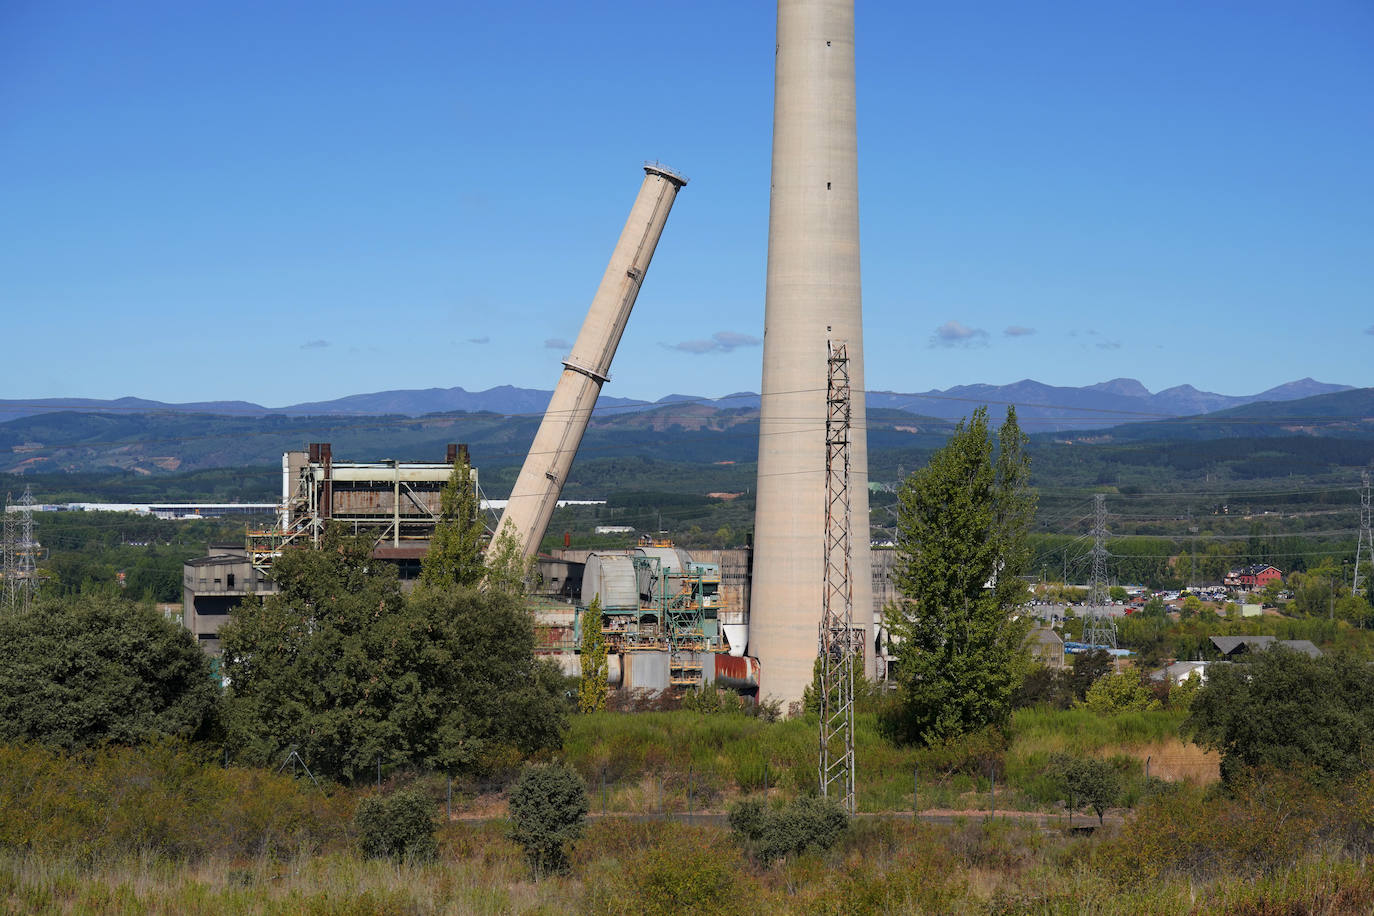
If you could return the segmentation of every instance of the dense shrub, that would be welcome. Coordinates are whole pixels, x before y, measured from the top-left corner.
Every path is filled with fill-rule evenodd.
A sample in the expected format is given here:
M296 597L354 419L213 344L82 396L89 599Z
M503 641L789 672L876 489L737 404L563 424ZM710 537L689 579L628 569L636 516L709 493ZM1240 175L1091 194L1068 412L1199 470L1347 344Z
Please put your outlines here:
M558 762L550 764L527 764L508 794L511 821L510 838L521 846L536 876L565 871L568 866L567 845L582 835L589 806L585 789L579 775L564 763Z
M986 775L990 768L1002 771L1007 747L1007 737L1000 729L989 727L977 731L937 741L919 751L917 758L923 771L944 777L959 773L974 776Z
M848 827L848 815L835 801L817 797L801 797L778 809L770 809L760 800L746 800L736 805L729 814L729 823L743 844L760 861L767 862L812 850L826 850L834 846Z
M1212 666L1206 683L1193 698L1184 730L1201 745L1222 753L1221 775L1229 784L1242 777L1247 769L1265 767L1288 772L1304 772L1313 779L1332 784L1367 770L1374 755L1374 695L1368 663L1351 657L1325 656L1315 658L1279 646L1244 656L1240 664Z
M1110 674L1098 678L1088 690L1083 702L1086 707L1102 715L1112 715L1127 711L1141 711L1161 709L1162 705L1138 671L1128 670L1120 673Z
M343 795L328 798L311 784L261 770L219 766L201 761L192 750L172 742L134 748L113 746L74 756L36 746L0 746L0 847L91 860L141 853L188 862L216 856L230 859L290 856L303 849L337 848L345 844L350 799Z
M357 806L354 822L359 834L359 844L363 853L370 858L387 858L397 861L422 862L432 860L437 852L437 843L435 838L434 805L431 799L416 790L403 790L387 796L372 796L362 799Z
M110 742L133 744L164 736L190 738L204 735L212 724L219 691L211 677L209 662L188 632L151 609L116 598L83 596L44 603L33 613L0 617L0 741L41 743L51 747L79 749Z
M1124 880L1142 883L1176 875L1204 881L1222 875L1274 875L1291 868L1316 849L1359 851L1350 841L1359 835L1357 823L1337 800L1345 791L1329 796L1298 775L1259 768L1239 776L1228 792L1208 792L1184 785L1146 799L1127 822L1120 835L1103 846L1104 859Z
M1075 700L1071 671L1054 668L1042 665L1031 669L1013 697L1013 706L1017 709L1042 705L1058 709L1069 709Z

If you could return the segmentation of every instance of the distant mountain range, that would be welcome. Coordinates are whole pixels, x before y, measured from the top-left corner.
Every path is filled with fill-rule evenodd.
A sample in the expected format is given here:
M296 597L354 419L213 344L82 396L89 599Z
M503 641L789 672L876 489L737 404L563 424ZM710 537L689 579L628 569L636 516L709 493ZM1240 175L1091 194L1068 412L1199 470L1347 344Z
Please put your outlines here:
M975 384L915 393L868 391L867 407L951 420L962 418L978 405L988 404L994 417L1000 416L999 406L1015 404L1023 427L1035 431L1078 430L1204 414L1259 402L1283 402L1350 390L1353 386L1324 383L1306 377L1253 395L1232 396L1201 391L1187 384L1152 393L1135 379L1119 378L1085 387L1051 386L1028 379L1008 385ZM125 414L188 413L246 417L369 416L419 417L437 413L491 412L503 415L538 416L547 407L552 391L501 386L473 393L460 387L392 390L271 408L245 401L170 403L134 398L107 400L79 398L0 400L0 423L53 412L79 412ZM741 392L714 399L673 393L655 402L602 395L596 408L601 415L647 410L690 401L723 409L759 407L758 393Z
M1316 474L1336 468L1365 467L1374 455L1374 388L1349 389L1287 401L1258 401L1207 414L1155 419L1147 398L1134 397L1134 408L1114 408L1092 398L1133 398L1100 390L1056 389L1027 382L1016 391L988 387L920 395L870 394L867 427L871 475L878 481L897 479L945 442L956 420L981 403L1015 399L1038 460L1056 478L1109 484L1119 469L1135 465L1243 478ZM43 475L124 472L136 476L278 465L282 452L320 441L332 442L335 454L353 460L440 460L446 443L468 442L489 494L504 495L532 443L542 411L446 411L422 415L290 414L283 411L221 413L179 405L152 409L125 401L113 410L74 405L0 423L0 472ZM598 410L579 448L580 492L614 487L711 484L705 492L740 492L750 488L759 435L757 394L711 400L674 396L655 404L632 403ZM917 404L946 417L909 413ZM992 406L992 423L1000 423L999 406ZM1038 410L1060 413L1028 420Z

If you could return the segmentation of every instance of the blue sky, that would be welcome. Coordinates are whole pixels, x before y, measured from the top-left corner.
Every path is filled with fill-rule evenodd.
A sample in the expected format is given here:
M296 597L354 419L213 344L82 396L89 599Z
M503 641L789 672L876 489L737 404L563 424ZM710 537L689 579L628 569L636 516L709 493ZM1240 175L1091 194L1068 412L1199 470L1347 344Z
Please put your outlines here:
M658 158L691 177L673 212L605 390L617 396L714 395L759 388L771 127L773 4L751 0L686 3L221 3L8 0L0 5L0 293L7 334L1 397L134 395L165 400L244 398L273 406L389 388L553 386L641 179L640 162ZM859 148L868 387L906 392L1028 377L1066 386L1134 376L1154 391L1184 382L1228 394L1250 393L1299 377L1374 386L1374 7L1366 1L919 3L858 0Z

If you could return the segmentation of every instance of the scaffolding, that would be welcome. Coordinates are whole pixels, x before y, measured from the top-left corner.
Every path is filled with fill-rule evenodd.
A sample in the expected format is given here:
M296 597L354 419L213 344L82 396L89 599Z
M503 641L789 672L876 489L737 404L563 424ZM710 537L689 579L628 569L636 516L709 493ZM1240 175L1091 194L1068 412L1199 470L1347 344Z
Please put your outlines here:
M329 524L341 525L353 534L371 536L379 555L389 550L394 556L409 548L422 553L432 535L440 515L440 494L460 456L466 456L466 447L450 443L447 463L410 463L391 460L376 462L335 462L330 443L311 443L306 451L293 451L282 455L283 488L277 523L272 529L248 531L246 545L252 567L268 575L273 561L287 548L303 546L318 547ZM472 469L472 481L477 486L477 471Z
M609 651L621 653L629 651L665 652L667 658L669 689L697 689L705 683L705 665L711 655L725 652L721 624L721 570L717 564L694 562L676 549L669 539L644 537L636 554L626 557L614 554L609 557L629 562L637 583L637 605L602 607L600 625ZM576 639L580 642L581 628L592 624L588 617L588 606L578 606ZM667 564L655 548L677 554L676 565Z
M825 559L823 576L822 612L819 630L820 685L819 746L818 778L821 796L837 798L848 813L855 813L854 684L856 663L862 658L865 641L862 628L854 628L853 605L850 478L851 392L846 342L841 341L828 346L826 445Z

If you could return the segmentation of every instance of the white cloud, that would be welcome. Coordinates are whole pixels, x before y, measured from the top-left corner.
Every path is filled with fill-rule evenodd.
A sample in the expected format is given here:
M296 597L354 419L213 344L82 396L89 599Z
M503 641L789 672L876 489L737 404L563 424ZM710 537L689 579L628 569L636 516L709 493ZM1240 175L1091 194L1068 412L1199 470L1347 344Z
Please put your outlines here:
M1035 335L1036 329L1029 327L1017 325L1013 325L1006 328L1003 333L1006 337L1021 337Z
M713 352L729 352L741 347L752 347L761 345L762 340L754 336L731 331L717 331L711 338L682 341L675 344L662 344L667 348L695 354L701 354Z
M932 347L966 347L987 346L988 331L978 328L970 328L955 320L951 320L936 328L928 344Z
M315 339L301 344L300 349L321 349L329 347L331 344L328 340L320 339Z
M467 343L478 345L484 345L490 342L490 336L482 336L484 337L468 338Z
M545 340L543 346L548 349L566 350L571 349L572 344L564 339L560 338L550 338Z

